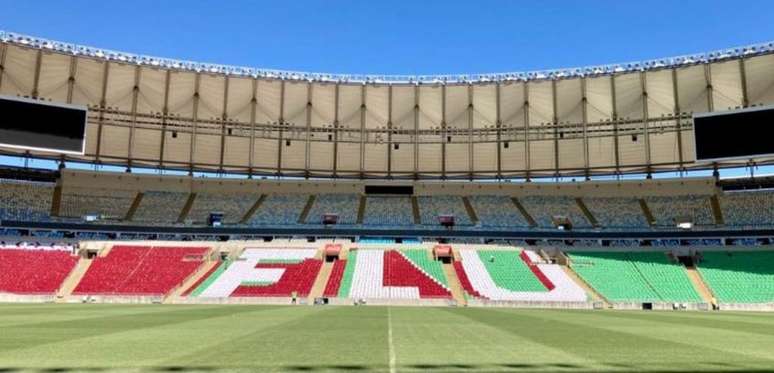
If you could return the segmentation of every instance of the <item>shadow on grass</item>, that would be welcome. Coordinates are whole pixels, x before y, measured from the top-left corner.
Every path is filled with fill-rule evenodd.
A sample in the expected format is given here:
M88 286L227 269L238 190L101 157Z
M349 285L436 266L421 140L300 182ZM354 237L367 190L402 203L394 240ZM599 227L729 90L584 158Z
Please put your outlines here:
M740 367L724 362L697 362L696 366L675 367L674 369L643 369L642 367L623 364L606 364L609 369L562 363L537 364L519 363L485 364L421 364L401 365L397 366L397 371L431 371L444 372L448 371L481 372L503 371L510 372L575 373L614 372L684 373L688 372L721 373L733 372L742 373L772 373L774 369L762 369ZM258 365L213 367L215 366L190 366L132 367L111 368L101 367L61 367L39 368L0 367L0 373L32 372L41 373L72 372L101 372L124 371L128 369L137 369L142 371L165 372L228 372L234 370L253 370L257 372L263 370L301 372L341 371L384 371L390 368L383 365L333 365L288 365L266 366Z

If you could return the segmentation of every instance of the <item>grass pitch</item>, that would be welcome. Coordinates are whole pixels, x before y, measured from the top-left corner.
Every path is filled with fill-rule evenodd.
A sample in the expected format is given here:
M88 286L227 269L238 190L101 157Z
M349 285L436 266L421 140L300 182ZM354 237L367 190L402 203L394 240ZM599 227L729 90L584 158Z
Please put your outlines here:
M0 372L118 372L141 371L174 372L257 372L274 371L307 372L331 371L514 372L591 372L604 371L627 372L727 372L774 372L774 314L665 312L567 311L464 308L228 306L127 305L0 305Z

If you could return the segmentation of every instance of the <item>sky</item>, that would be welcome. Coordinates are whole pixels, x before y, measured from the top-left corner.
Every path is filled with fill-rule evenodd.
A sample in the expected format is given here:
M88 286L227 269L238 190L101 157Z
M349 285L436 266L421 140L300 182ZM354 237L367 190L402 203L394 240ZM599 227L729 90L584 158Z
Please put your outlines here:
M774 40L774 1L624 1L454 1L419 0L409 1L247 1L81 0L0 0L0 29L92 46L155 56L243 66L333 73L424 74L508 72L625 62L693 53Z
M636 61L708 51L774 40L774 0L749 0L742 2L705 0L595 1L508 1L480 0L346 1L322 0L300 1L191 0L185 1L159 0L65 0L0 0L0 29L62 41L138 54L232 65L313 72L363 74L442 74L516 72Z

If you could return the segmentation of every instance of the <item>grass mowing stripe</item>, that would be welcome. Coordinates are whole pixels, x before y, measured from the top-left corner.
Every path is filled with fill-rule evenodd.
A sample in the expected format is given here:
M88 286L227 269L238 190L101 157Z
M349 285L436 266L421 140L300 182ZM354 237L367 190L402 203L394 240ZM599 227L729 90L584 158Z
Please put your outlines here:
M17 349L27 348L40 345L74 340L144 328L152 328L172 324L250 311L248 307L223 307L211 306L207 307L193 306L178 306L156 307L147 305L135 308L141 312L111 316L100 316L75 320L53 321L15 326L6 326L0 334L0 352ZM145 312L145 307L154 312Z
M567 351L572 354L582 356L597 362L597 366L585 367L590 369L617 368L652 370L687 369L692 366L690 361L686 361L686 357L711 357L718 362L728 362L747 367L760 367L766 363L762 360L751 359L749 356L701 346L656 338L650 328L619 330L611 330L606 324L604 313L596 312L587 313L601 316L586 322L576 314L565 315L562 311L535 310L531 311L503 309L491 310L469 309L461 314L477 322L487 323L536 342Z
M228 369L239 369L247 372L260 371L318 371L323 370L346 371L388 371L388 361L384 342L388 336L385 326L386 314L382 308L372 307L341 307L331 306L322 308L308 307L286 307L288 314L303 312L303 317L295 317L268 327L205 349L164 363L166 364L190 366L211 365L216 362L218 366Z
M666 343L683 345L682 349L675 346L675 351L697 349L697 356L705 356L721 359L714 362L734 362L738 364L751 364L750 367L757 367L761 364L769 365L773 362L770 352L772 339L767 336L755 335L742 332L704 328L688 325L683 325L679 327L658 321L623 319L616 317L620 313L637 313L637 311L619 312L584 312L576 311L574 317L569 317L555 313L540 314L546 319L579 325L595 325L602 330L629 334L636 338L662 341Z
M387 315L388 335L388 345L389 365L390 373L396 373L396 363L397 359L395 351L393 337L392 316L391 307L387 306L387 311L388 317Z
M653 314L631 313L618 313L610 314L606 316L630 320L637 320L657 322L673 324L683 326L699 327L717 329L735 332L741 332L765 335L774 337L774 325L766 325L757 323L740 321L733 321L714 319L708 319L696 317L685 317L675 314Z

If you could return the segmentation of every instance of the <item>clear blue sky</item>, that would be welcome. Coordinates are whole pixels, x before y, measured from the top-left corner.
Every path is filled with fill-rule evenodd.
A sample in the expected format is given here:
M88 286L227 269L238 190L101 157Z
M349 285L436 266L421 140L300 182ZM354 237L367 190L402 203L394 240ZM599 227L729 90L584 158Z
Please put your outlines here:
M705 51L774 39L774 1L660 1L407 1L249 1L79 0L0 0L0 28L60 40L136 53L217 63L321 72L405 74L500 72L623 62Z

